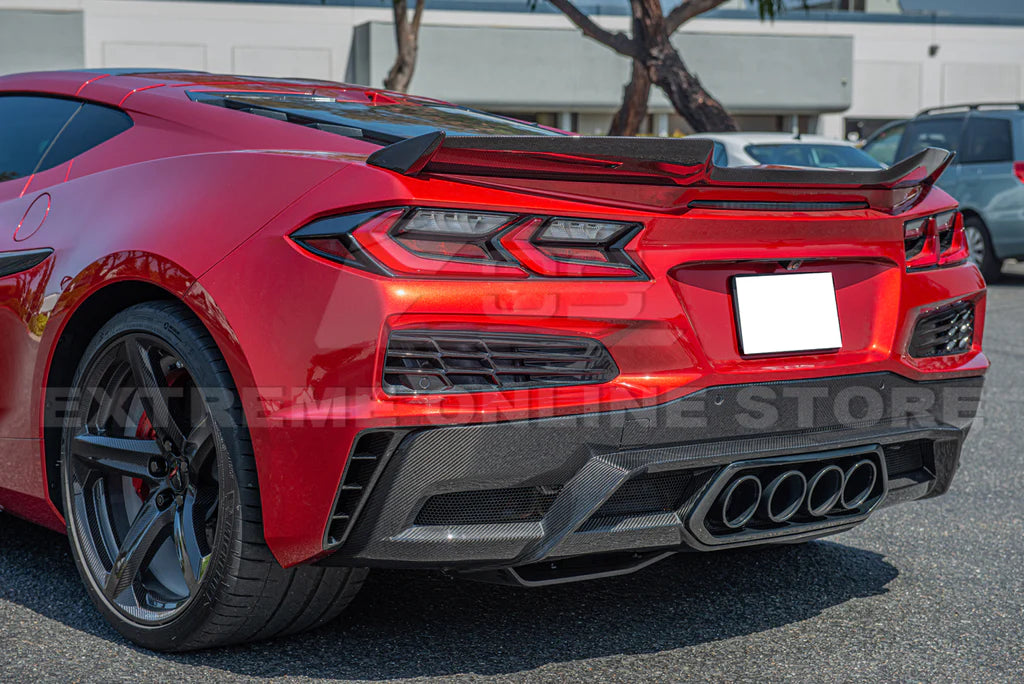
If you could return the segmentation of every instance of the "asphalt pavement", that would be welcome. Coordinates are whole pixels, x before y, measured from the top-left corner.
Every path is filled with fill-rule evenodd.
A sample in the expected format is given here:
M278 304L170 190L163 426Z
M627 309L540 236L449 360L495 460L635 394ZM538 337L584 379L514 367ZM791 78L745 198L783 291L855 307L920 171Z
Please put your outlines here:
M886 509L852 531L824 541L758 551L678 555L630 576L542 589L523 589L479 584L428 573L383 571L373 574L345 618L314 633L251 646L186 655L160 655L137 649L108 628L85 597L64 538L0 513L0 680L56 679L68 681L162 680L195 681L283 678L343 680L470 679L525 681L668 681L690 679L725 681L1024 681L1024 277L1024 267L1016 265L990 293L986 349L995 366L988 379L980 423L969 438L960 473L947 496Z

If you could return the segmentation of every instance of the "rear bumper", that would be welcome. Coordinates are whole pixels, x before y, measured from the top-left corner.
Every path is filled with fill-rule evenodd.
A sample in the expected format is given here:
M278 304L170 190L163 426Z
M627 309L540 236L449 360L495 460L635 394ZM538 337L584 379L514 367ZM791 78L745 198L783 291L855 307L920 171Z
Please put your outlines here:
M814 538L848 529L866 518L874 508L945 493L958 466L962 443L976 414L983 381L981 377L918 383L887 372L808 380L714 387L650 408L487 424L388 431L375 442L385 445L362 485L365 491L341 534L324 539L332 553L323 563L365 566L447 568L469 571L516 569L516 579L524 582L542 561L549 569L563 563L579 576L632 570L675 550L703 550ZM779 526L766 535L709 537L702 518L733 463L806 455L796 461L826 463L852 450L876 452L881 486L868 508L850 515ZM577 569L588 565L567 561L580 557L595 558L593 573Z

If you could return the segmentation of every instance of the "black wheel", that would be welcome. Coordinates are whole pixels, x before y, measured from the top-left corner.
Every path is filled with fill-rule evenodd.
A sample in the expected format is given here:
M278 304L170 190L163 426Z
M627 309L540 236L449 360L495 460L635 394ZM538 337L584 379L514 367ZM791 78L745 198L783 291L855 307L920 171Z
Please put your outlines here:
M967 216L964 220L964 229L969 249L969 259L979 267L986 282L996 282L1000 277L1003 262L996 256L988 230L983 221L978 216Z
M284 570L273 558L263 539L258 485L251 443L233 383L213 340L185 307L172 301L140 304L117 315L93 338L79 366L63 432L61 462L64 507L73 555L91 598L110 623L124 636L149 649L173 651L197 649L277 636L317 626L337 617L361 585L367 571L342 568L301 567Z

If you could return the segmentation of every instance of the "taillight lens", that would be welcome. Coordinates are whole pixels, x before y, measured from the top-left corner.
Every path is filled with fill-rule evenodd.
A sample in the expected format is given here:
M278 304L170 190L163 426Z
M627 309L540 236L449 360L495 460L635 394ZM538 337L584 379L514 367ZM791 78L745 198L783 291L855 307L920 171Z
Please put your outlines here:
M939 257L938 266L944 266L966 262L969 256L969 249L963 225L963 219L961 214L955 210L936 216L936 229L939 246Z
M396 208L326 218L315 221L292 234L293 240L321 256L388 275L415 277L472 277L522 279L531 277L642 278L644 274L625 251L625 245L640 229L639 224L500 213L416 208Z
M1013 168L1015 176L1022 182L1024 182L1024 161L1018 161L1014 163Z
M905 222L904 227L904 242L908 268L915 268L921 266L926 266L934 262L934 246L930 239L929 218L921 218Z
M553 277L636 277L638 273L634 263L623 250L624 244L635 232L636 226L622 223L592 222L557 218L551 219L531 218L502 236L500 243L516 260L538 275Z
M457 212L433 210L415 210L397 222L391 233L391 237L411 251L428 257L487 260L491 258L487 245L488 240L513 220L514 216L500 214Z
M904 240L907 268L913 270L938 266L954 265L966 261L968 257L968 247L963 228L962 215L955 209L934 215L910 220L904 223Z

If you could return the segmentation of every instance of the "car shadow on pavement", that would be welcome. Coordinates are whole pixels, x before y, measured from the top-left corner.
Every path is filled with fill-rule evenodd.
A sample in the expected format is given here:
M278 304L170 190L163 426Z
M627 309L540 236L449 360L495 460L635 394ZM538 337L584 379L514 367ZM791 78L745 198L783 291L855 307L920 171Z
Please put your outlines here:
M883 594L899 572L878 553L827 541L749 551L708 554L679 554L633 575L536 589L481 584L427 572L379 571L372 573L359 597L339 621L315 632L277 641L198 653L172 655L150 654L127 643L104 623L87 600L63 537L0 515L0 600L9 601L134 653L133 659L144 656L251 677L288 676L370 680L469 673L495 675L527 671L551 663L657 652L761 632L810 618L829 608L857 598Z

